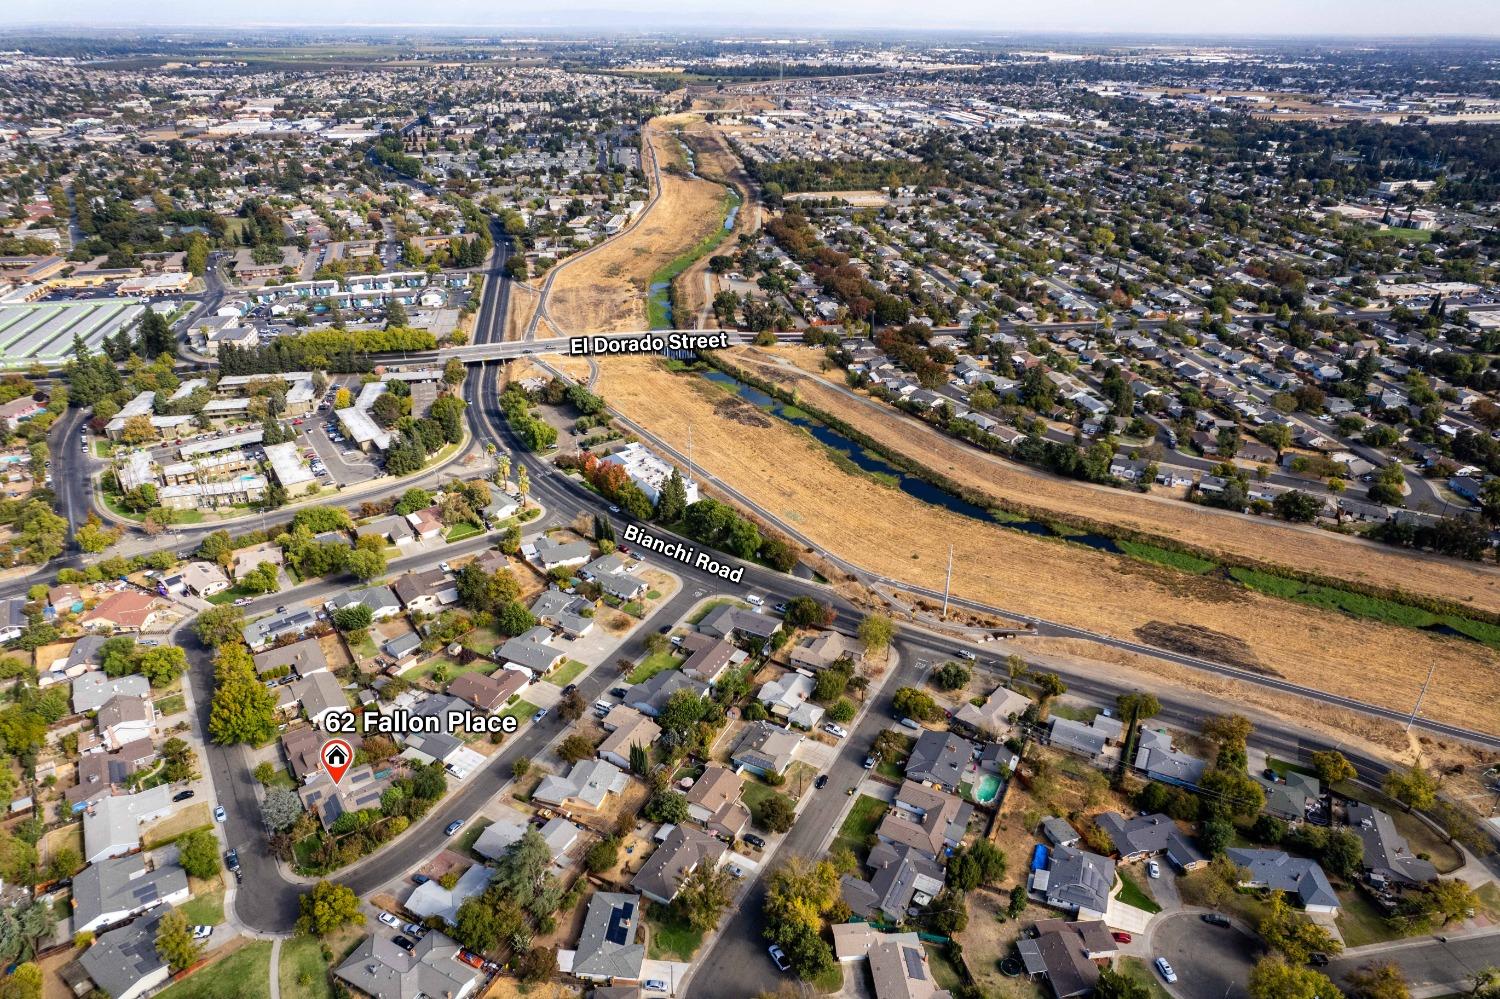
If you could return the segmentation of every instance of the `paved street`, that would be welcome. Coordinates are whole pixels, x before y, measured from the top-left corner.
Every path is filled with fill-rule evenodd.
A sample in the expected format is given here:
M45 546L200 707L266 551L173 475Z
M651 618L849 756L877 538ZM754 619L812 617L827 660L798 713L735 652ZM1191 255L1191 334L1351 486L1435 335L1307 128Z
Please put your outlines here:
M1261 947L1259 941L1235 928L1213 927L1203 922L1198 913L1182 913L1161 919L1154 927L1152 939L1155 956L1164 956L1176 972L1178 982L1167 990L1181 999L1248 999L1247 983L1249 972L1260 955ZM1152 975L1160 982L1162 976L1152 967Z
M1379 961L1392 960L1399 965L1415 996L1433 996L1465 991L1472 986L1474 974L1483 969L1500 965L1500 926L1462 934L1449 934L1445 942L1433 936L1372 948L1360 948L1333 961L1326 970L1336 982L1371 961L1377 951Z

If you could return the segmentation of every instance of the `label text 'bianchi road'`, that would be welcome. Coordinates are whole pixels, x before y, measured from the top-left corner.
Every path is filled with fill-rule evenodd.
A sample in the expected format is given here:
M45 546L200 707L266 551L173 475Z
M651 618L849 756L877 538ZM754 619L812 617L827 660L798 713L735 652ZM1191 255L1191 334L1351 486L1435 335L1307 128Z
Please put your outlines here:
M718 576L734 584L742 581L744 566L734 567L719 561L709 553L677 541L657 537L645 531L638 524L628 524L624 530L623 539L628 542Z

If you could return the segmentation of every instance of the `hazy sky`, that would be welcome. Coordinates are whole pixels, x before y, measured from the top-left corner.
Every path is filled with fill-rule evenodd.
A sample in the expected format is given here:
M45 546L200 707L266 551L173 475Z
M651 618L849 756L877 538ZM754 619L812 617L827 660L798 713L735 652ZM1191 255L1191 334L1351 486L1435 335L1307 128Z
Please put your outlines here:
M626 0L510 0L449 0L431 5L398 0L116 0L3 0L0 4L0 26L59 24L86 26L381 25L568 30L663 30L677 27L725 32L748 29L762 31L898 29L1268 35L1393 35L1500 36L1500 0L1088 0L926 0Z

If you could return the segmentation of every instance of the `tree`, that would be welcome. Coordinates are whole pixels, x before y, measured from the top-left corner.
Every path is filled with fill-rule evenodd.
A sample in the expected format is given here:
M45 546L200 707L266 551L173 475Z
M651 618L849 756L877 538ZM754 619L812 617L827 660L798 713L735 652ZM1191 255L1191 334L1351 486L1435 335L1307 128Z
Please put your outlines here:
M244 622L244 617L241 609L230 604L226 604L201 612L197 617L194 623L195 632L204 643L213 647L218 647L226 642L241 639Z
M367 629L373 624L373 612L369 606L362 603L340 608L333 613L332 618L335 627L342 632L349 632Z
M1351 996L1355 999L1410 999L1410 991L1398 965L1390 960L1365 966L1349 973L1346 978L1352 989Z
M275 832L283 831L292 827L303 813L304 809L300 798L296 793L285 788L269 787L261 804L262 818L268 828Z
M1199 844L1205 854L1211 857L1220 855L1224 852L1232 839L1235 831L1233 824L1228 820L1220 818L1212 818L1203 822L1198 836Z
M465 371L465 367L461 360L455 357L449 359L444 365L443 381L450 386L456 386L463 382Z
M1272 502L1273 510L1278 517L1292 522L1307 523L1313 521L1324 509L1324 500L1313 494L1294 489L1277 495Z
M359 898L349 887L323 879L315 885L312 890L302 895L299 901L299 917L296 924L297 932L319 936L325 936L346 925L364 925L365 915L360 911Z
M830 861L813 862L801 857L793 857L769 876L763 907L763 935L784 949L794 972L803 979L813 979L836 967L834 953L822 936L827 919L842 903L839 891L839 873Z
M163 645L148 649L141 655L138 662L139 670L148 680L152 687L164 687L178 679L187 669L186 652L180 647Z
M201 879L208 879L219 873L221 866L217 840L211 831L200 829L188 833L178 840L179 854L179 863L190 876Z
M1309 758L1313 768L1325 788L1341 782L1354 779L1358 773L1342 753L1336 750L1314 751Z
M17 966L4 978L0 980L0 999L43 999L43 978L41 968L35 962L26 962Z
M97 516L91 513L86 523L77 529L75 538L81 550L87 553L100 553L118 541L123 532L120 528L105 528Z
M733 897L733 878L726 869L710 864L699 864L679 883L678 894L672 899L672 908L677 918L698 930L706 932L714 928Z
M1162 708L1159 701L1152 693L1140 691L1133 691L1117 696L1117 707L1128 724L1135 724L1158 714Z
M466 948L477 953L488 952L497 947L501 940L501 924L495 909L481 896L472 896L464 900L457 912L452 937Z
M1391 770L1386 774L1382 786L1386 794L1401 802L1410 811L1414 809L1425 810L1432 807L1436 800L1439 785L1437 779L1418 764L1407 770Z
M652 822L680 824L688 820L688 803L686 797L677 791L666 789L653 794L646 804L643 810L645 817Z
M1112 969L1106 968L1101 971L1093 993L1094 999L1150 999L1151 993L1147 986L1131 978Z
M601 873L611 869L618 863L620 844L620 840L615 837L610 837L594 843L586 853L584 859L584 867L591 873Z
M872 613L864 618L859 627L858 636L863 643L867 654L878 652L885 653L894 637L895 627L890 617L880 613Z
M687 506L687 498L685 483L679 470L674 466L665 486L659 491L655 512L655 520L665 524L674 524L681 519Z
M1060 696L1068 691L1064 681L1055 673L1048 672L1035 675L1034 680L1044 701Z
M832 607L809 596L797 596L787 602L784 620L787 626L794 628L809 627L827 628L835 618Z
M519 978L524 984L533 985L557 975L558 967L555 951L551 948L538 946L531 948L523 955L518 963L517 972Z
M774 833L782 833L788 831L795 822L795 807L789 798L778 792L773 792L757 802L753 808L754 818L757 825Z
M1249 976L1249 992L1252 999L1327 999L1341 995L1340 990L1328 977L1310 968L1290 964L1279 955L1271 955L1259 961Z
M186 917L181 909L169 908L159 921L156 932L155 947L158 954L169 966L173 973L180 972L196 963L201 953L201 944L194 939Z
M1313 953L1337 953L1342 950L1342 943L1326 929L1312 922L1308 917L1291 906L1283 891L1271 891L1267 910L1259 922L1258 930L1268 947L1284 956L1289 962L1299 965L1306 963Z
M387 570L387 560L383 549L357 548L348 552L345 567L359 581L366 582L379 576Z
M893 694L892 709L898 717L906 717L920 722L938 717L941 712L933 698L925 692L913 687L901 687Z
M967 686L970 681L972 674L967 667L959 663L949 661L932 673L932 679L939 688L945 690L957 690Z
M524 908L530 908L545 888L552 862L551 850L535 827L528 827L522 837L510 844L497 862L496 873L489 889L502 897L508 897Z
M209 726L211 736L220 744L243 742L260 745L274 737L276 730L276 706L274 697L256 675L251 658L243 645L223 645L216 662L216 686L212 699Z
M580 733L575 733L564 739L557 749L558 756L566 762L572 764L590 757L594 754L594 746L592 740Z

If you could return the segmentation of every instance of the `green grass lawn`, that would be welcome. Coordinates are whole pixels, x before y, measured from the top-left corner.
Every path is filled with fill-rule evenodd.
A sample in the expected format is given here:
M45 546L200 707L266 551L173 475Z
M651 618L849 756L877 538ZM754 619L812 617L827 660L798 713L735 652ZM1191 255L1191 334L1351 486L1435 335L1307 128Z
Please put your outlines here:
M486 818L481 818L466 826L459 834L454 848L456 852L473 854L473 845L486 828L494 822Z
M536 705L521 698L505 708L499 713L503 716L515 717L519 722L524 723L538 710Z
M112 442L102 439L94 440L94 453L97 458L104 459L109 459L112 455L114 446Z
M544 679L548 682L559 687L565 686L575 681L584 671L588 669L588 665L578 660L569 659Z
M228 996L237 999L270 999L269 977L272 943L268 941L255 941L230 955L203 968L158 994L165 999L223 999Z
M330 999L333 995L329 980L329 970L323 959L321 941L314 936L299 936L283 942L279 962L279 982L280 994L285 997L295 996L299 999Z
M1115 961L1115 970L1144 988L1150 999L1171 999L1170 995L1161 984L1155 972L1143 958L1129 957L1121 957Z
M477 629L461 640L464 647L482 655L488 655L505 641L498 634L488 629Z
M627 678L628 683L633 684L641 683L666 669L678 667L683 660L669 650L649 655L634 668Z
M367 660L375 658L378 654L378 649L374 640L367 629L362 634L358 641L349 641L346 634L346 643L358 658Z
M771 787L758 777L749 775L741 788L741 799L748 808L754 813L758 805L775 794L780 793L781 789Z
M450 544L483 534L483 529L477 525L469 522L464 522L450 527L446 535L446 541Z
M1400 938L1403 934L1393 929L1364 893L1356 889L1338 891L1341 908L1337 916L1337 924L1347 947L1356 947Z
M205 892L195 896L179 907L191 925L216 925L222 923L224 919L223 905L224 901L224 890L220 888L212 891Z
M1375 238L1387 237L1411 243L1426 243L1431 241L1433 235L1432 231L1405 227L1392 226L1386 229L1377 231L1371 235Z
M744 602L726 598L712 600L702 606L690 616L688 624L697 625L710 613L722 606L749 607Z
M440 666L447 666L449 681L465 673L478 671L487 673L499 668L494 662L483 658L477 658L465 665L445 655L440 655L406 671L402 675L409 680L426 679L431 677Z
M164 716L169 716L185 709L185 698L182 693L167 695L153 703L157 714Z
M926 943L924 947L927 953L934 980L939 987L955 993L963 984L963 978L957 966L953 961L947 946L930 943Z
M225 590L206 598L209 603L216 605L231 603L236 599L243 598L251 598L261 595L236 585Z
M877 762L875 769L880 775L899 783L904 779L905 765L915 741L913 737L898 734L903 741L905 748L897 758L883 758Z
M1267 757L1267 767L1284 777L1288 773L1295 773L1307 776L1317 777L1316 772L1313 768L1272 757Z
M1121 870L1118 874L1122 886L1118 896L1119 900L1131 906L1153 914L1161 911L1161 906L1152 899L1128 873Z
M1090 723L1100 712L1099 707L1073 705L1053 700L1049 705L1049 714L1055 716L1082 723Z
M887 803L867 795L862 794L857 796L853 806L842 825L830 849L847 848L862 861L868 852L866 842L878 826L887 809Z
M1185 572L1196 575L1204 574L1218 567L1217 563L1188 554L1128 540L1117 539L1116 544L1127 555L1140 561L1150 562L1163 565Z
M702 944L703 933L687 924L672 919L669 910L653 904L649 909L647 920L650 930L648 956L654 960L667 960L688 961Z

